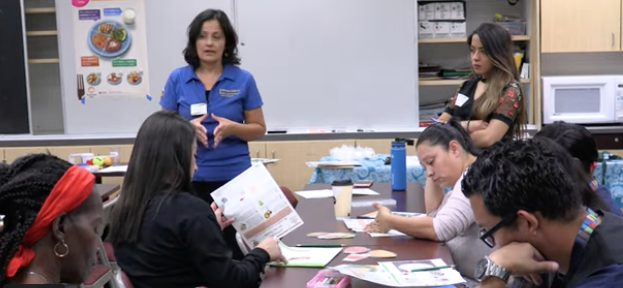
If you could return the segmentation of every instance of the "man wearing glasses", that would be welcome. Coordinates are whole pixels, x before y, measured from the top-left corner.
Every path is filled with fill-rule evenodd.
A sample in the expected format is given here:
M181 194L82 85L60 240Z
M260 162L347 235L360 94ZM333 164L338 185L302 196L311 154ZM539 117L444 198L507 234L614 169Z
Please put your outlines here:
M534 284L549 287L595 288L600 287L623 287L623 218L599 211L594 211L582 206L581 190L589 188L579 175L581 171L573 159L565 150L550 139L531 139L501 143L484 151L472 165L463 179L463 193L469 198L476 222L482 227L481 238L487 245L500 247L477 265L475 275L481 282L480 288L501 288L506 286L511 275L522 277ZM544 283L539 273L557 273L551 283Z

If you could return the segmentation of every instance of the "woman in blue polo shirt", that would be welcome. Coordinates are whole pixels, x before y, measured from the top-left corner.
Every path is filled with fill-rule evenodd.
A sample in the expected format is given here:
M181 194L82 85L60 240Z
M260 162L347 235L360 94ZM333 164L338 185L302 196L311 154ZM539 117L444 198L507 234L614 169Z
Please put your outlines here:
M198 143L196 158L198 170L194 173L193 187L198 195L209 203L213 202L210 193L217 189L247 169L251 164L247 141L251 141L262 137L266 131L262 107L263 103L254 79L250 73L238 67L240 63L237 53L238 37L226 14L220 10L208 9L197 15L188 28L188 44L184 51L184 57L188 65L174 70L168 78L160 104L165 110L176 111L191 122L195 129ZM223 231L236 260L243 257L235 241L235 229L230 226Z

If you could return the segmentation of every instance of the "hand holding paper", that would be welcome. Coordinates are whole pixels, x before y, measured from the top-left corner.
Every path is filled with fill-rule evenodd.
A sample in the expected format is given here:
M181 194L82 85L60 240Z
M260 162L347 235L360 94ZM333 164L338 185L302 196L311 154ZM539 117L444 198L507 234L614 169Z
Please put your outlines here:
M268 237L259 243L256 247L262 249L268 253L271 261L286 262L287 264L287 261L282 253L282 252L279 246L279 240L276 240L278 239L272 237Z
M223 207L218 207L213 201L211 204L211 208L215 215L218 223L222 230L226 227L232 224L235 220L234 218L228 219L223 215L224 209Z

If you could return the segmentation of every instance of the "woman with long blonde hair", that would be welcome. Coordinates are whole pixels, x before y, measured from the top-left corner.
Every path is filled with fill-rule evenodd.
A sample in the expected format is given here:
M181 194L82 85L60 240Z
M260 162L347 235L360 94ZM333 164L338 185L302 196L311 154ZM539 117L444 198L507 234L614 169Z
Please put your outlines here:
M522 137L527 123L525 100L520 81L519 73L515 62L513 44L510 33L497 24L483 23L468 37L467 42L470 48L471 64L475 76L464 82L449 102L443 114L439 117L439 121L448 121L452 119L460 121L462 126L467 130L475 146L482 148L486 148L503 139Z

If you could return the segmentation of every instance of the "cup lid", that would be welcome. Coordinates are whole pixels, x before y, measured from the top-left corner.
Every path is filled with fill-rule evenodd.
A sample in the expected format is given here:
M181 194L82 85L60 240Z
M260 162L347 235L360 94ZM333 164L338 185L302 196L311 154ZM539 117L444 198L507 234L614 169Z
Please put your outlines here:
M334 180L331 185L334 186L348 186L353 185L353 182L349 179L346 179L342 180Z

